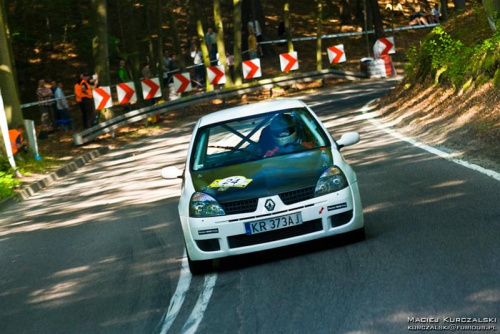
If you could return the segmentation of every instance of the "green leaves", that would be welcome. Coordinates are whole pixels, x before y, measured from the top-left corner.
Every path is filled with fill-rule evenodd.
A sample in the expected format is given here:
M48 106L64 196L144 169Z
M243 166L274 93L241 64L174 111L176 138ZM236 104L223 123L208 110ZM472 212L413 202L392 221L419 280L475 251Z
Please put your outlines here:
M459 87L473 79L485 75L491 79L494 77L496 68L500 62L500 35L496 34L491 38L482 41L478 41L476 44L468 46L458 39L454 38L444 30L442 26L437 26L423 41L419 50L415 48L409 50L407 57L409 62L407 66L408 77L414 79L423 78L430 76L434 79L436 84L443 83L448 83L455 87Z

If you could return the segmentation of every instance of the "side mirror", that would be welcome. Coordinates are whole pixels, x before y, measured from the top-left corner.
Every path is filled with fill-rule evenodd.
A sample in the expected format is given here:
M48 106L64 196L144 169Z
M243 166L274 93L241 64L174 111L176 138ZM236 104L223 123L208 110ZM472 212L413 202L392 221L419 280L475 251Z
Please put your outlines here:
M161 174L162 178L167 179L183 178L182 177L183 172L176 167L174 166L169 166L171 167L166 167L162 169Z
M339 149L343 147L353 145L359 142L360 141L360 137L359 133L355 132L348 132L344 134L343 134L339 140L337 142Z

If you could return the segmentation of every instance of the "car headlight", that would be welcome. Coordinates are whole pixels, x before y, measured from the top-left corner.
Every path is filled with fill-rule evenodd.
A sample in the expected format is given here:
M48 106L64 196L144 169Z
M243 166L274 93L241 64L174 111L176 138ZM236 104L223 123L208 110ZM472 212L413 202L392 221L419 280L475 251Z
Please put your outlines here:
M318 181L316 185L315 192L315 196L321 196L330 193L339 191L347 187L348 185L347 179L341 169L335 166L332 166L323 172Z
M190 217L206 217L221 216L225 215L225 211L217 201L211 196L207 194L199 192L193 193L190 203Z

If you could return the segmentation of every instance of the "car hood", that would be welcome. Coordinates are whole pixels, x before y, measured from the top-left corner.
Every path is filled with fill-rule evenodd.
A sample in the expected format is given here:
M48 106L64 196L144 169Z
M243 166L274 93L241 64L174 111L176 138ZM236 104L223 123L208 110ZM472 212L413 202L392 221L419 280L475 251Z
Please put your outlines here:
M288 191L315 186L322 173L333 164L332 154L328 147L314 150L270 158L203 171L193 171L191 175L195 191L207 193L221 202L226 202L274 195Z

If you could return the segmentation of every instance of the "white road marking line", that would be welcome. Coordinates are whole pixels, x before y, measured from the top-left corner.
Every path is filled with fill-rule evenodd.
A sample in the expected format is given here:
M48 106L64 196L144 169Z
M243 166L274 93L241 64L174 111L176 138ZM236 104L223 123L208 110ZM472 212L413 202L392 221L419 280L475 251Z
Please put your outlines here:
M204 313L207 307L213 291L217 278L217 274L212 274L210 275L206 275L205 278L204 287L192 312L185 324L182 330L182 333L187 334L194 334L196 331L204 315Z
M422 143L407 137L390 128L390 127L381 123L375 119L373 115L369 114L369 111L373 109L369 106L377 100L369 101L364 107L359 110L365 115L367 119L379 129L394 137L407 142L413 145L445 159L465 167L476 171L486 175L500 181L500 173L492 170L487 169L478 165L470 163L464 160L453 158L451 155L436 148Z
M166 334L171 326L175 320L184 301L186 294L189 289L192 276L189 270L188 265L186 250L184 250L184 254L181 269L178 283L176 289L175 293L171 299L170 304L166 313L163 317L160 323L161 329L159 333Z

